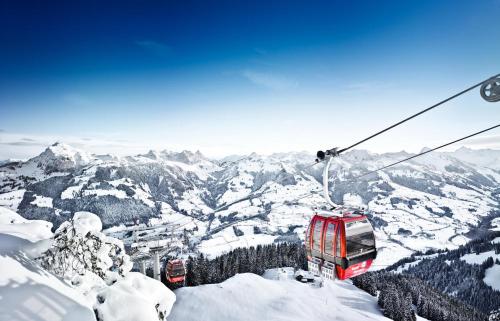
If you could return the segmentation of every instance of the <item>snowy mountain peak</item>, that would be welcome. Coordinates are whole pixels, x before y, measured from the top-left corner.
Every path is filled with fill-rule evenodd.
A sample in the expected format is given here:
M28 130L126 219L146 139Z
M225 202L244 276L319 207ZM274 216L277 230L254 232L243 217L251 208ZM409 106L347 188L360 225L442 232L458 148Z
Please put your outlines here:
M403 150L398 152L393 152L385 153L384 155L388 157L397 158L398 158L402 159L410 156L413 155Z
M193 152L186 150L185 150L181 152L175 152L163 151L162 154L165 159L180 162L187 164L195 164L204 161L209 160L199 151Z
M351 150L346 156L348 158L354 161L364 161L372 159L374 156L373 154L366 150L358 149L360 150L356 149L355 150Z
M28 161L36 163L38 167L43 169L47 173L58 171L62 172L73 169L76 167L86 165L91 161L92 157L85 152L74 148L66 144L59 142L57 142L46 148L46 150L39 155Z
M191 163L197 163L201 161L206 160L206 157L198 150L195 152L194 153L190 151L184 150L184 151L180 153L184 155Z
M473 149L462 147L451 153L452 156L462 161L472 164L479 164L479 165L497 170L500 170L500 150L486 149Z
M465 152L469 152L473 150L467 147L463 146L461 147L455 151L459 153Z
M95 158L100 160L103 161L119 161L120 158L117 156L110 154L103 154L101 155L94 155Z
M153 160L158 160L162 158L160 153L156 152L158 151L150 150L149 152L143 155L140 155L148 158L149 158Z
M50 146L46 148L46 151L50 151L51 152L55 155L71 155L82 152L74 148L67 144L60 142L56 142Z

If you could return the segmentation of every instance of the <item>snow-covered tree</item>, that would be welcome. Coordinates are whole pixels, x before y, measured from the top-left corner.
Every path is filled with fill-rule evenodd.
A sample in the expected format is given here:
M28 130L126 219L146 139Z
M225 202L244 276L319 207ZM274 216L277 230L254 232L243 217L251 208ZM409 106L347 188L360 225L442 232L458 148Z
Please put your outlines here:
M56 230L52 245L39 259L42 266L48 270L71 281L72 285L92 302L92 307L98 321L123 321L152 320L165 321L175 301L175 294L158 281L147 277L137 272L129 272L133 266L129 257L125 252L122 241L102 234L102 223L98 216L89 212L76 212L72 220L65 222Z
M39 259L42 266L60 276L69 279L79 275L83 275L88 271L92 272L109 284L115 281L119 276L123 276L132 269L132 264L129 257L125 252L122 242L114 238L108 237L101 232L102 224L99 218L95 214L87 212L76 212L72 220L63 223L55 232L53 244Z
M498 309L498 310L490 312L490 314L488 320L489 321L500 321L500 309Z

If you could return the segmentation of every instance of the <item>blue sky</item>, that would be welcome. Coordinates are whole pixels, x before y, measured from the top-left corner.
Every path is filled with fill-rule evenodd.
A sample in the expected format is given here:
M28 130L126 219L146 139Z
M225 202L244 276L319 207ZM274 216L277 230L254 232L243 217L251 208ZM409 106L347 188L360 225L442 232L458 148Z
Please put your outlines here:
M3 1L0 6L0 158L33 156L53 141L59 140L96 152L133 153L156 149L198 149L211 156L257 152L304 150L313 151L335 146L344 146L485 78L500 72L500 32L498 25L499 0L478 1L327 1L323 2L277 1L80 1ZM416 151L494 125L500 120L500 106L482 101L477 90L362 147L378 152L403 150ZM500 148L500 133L493 132L486 137L468 142L469 146Z

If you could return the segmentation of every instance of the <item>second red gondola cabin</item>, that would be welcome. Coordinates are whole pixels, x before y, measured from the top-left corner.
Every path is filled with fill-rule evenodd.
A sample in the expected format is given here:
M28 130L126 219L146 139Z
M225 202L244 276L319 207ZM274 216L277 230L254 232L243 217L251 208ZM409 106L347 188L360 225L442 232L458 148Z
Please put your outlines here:
M166 269L166 278L169 283L177 283L184 282L186 273L183 261L179 259L174 259L176 260L171 260L167 262Z

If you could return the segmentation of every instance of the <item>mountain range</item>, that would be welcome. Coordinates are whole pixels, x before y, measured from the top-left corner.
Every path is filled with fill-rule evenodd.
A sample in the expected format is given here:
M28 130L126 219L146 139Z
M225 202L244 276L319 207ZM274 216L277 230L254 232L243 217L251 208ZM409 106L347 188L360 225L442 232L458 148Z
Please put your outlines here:
M256 154L238 157L233 156L218 160L206 157L200 152L151 151L145 154L123 157L108 155L93 155L62 143L54 143L39 155L25 161L7 162L0 166L0 205L13 209L26 218L50 221L56 227L79 211L90 211L100 217L107 232L124 240L125 244L130 244L139 237L145 240L158 240L173 226L186 236L180 247L200 251L213 256L237 247L270 243L281 240L301 240L315 208L327 205L321 193L323 165L314 165L314 156L306 152L279 153L265 156ZM467 242L490 220L500 215L500 151L461 148L453 152L434 152L390 168L353 180L357 176L412 155L405 152L377 154L362 150L353 150L336 159L330 174L330 191L335 204L368 208L371 221L374 226L380 255L376 263L383 267L418 250L454 248ZM140 223L142 233L133 236L134 222Z

